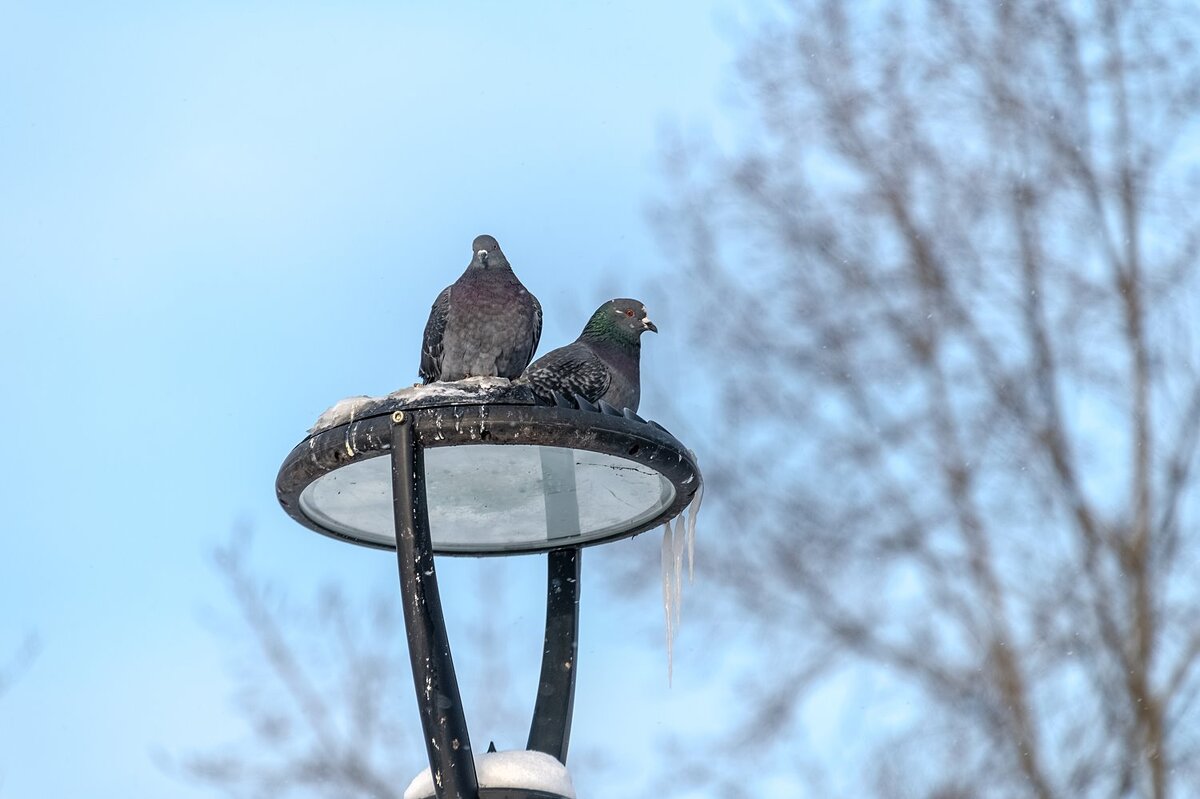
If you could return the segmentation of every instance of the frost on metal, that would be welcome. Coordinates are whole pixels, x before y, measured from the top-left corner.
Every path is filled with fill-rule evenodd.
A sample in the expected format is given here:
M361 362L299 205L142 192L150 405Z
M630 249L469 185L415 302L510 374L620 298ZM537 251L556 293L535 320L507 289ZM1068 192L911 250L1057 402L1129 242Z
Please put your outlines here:
M571 799L575 799L576 795L570 775L565 766L552 756L541 752L525 750L482 753L474 758L479 788L512 788L542 791ZM409 785L403 795L403 799L429 799L435 795L434 785L430 769L424 769Z
M419 384L395 391L383 397L357 396L341 400L325 411L308 431L309 435L359 419L406 408L482 404L505 402L523 404L534 404L533 394L528 386L497 377L474 377L452 382L437 382L426 385Z

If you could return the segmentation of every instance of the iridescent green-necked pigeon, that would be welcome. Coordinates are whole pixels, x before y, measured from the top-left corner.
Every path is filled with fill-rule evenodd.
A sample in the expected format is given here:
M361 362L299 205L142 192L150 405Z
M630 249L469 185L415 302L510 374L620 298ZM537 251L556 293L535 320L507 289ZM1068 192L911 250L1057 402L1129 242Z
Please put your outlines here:
M424 333L419 372L424 382L452 381L475 376L497 376L512 379L520 375L536 351L542 328L542 310L539 302L521 283L495 239L482 234L472 242L473 258L462 276L439 294L432 307Z
M647 330L657 332L657 326L649 319L644 304L634 299L620 298L605 303L592 316L575 342L550 352L530 364L521 379L529 383L536 395L547 401L553 401L553 392L557 391L568 397L579 394L594 403L603 400L619 410L627 408L636 413L640 397L640 335Z

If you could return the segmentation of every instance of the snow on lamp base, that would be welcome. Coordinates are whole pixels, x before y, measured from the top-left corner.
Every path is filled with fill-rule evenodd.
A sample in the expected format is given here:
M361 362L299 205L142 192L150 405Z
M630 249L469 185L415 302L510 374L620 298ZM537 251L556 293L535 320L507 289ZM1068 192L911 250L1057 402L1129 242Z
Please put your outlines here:
M481 799L505 799L523 797L530 799L577 799L569 771L555 758L542 752L523 750L483 753L474 758ZM428 768L415 777L403 794L403 799L431 799L435 797L434 780Z

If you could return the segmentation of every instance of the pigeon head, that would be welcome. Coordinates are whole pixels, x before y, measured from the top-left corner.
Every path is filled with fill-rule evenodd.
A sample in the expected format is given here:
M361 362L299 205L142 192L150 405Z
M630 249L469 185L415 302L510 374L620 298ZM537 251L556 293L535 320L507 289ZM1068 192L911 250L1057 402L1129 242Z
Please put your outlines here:
M484 268L508 267L509 263L495 238L489 235L480 235L475 238L472 244L473 257L471 267Z
M619 298L608 301L598 308L585 327L582 337L594 340L614 341L626 344L638 345L641 334L648 330L657 333L657 327L649 318L644 304L637 300L626 298Z

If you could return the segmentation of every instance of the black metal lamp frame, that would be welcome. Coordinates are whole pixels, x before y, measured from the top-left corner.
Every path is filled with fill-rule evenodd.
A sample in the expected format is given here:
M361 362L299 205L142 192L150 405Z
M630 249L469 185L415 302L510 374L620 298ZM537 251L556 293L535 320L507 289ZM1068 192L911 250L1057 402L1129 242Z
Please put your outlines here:
M523 403L477 405L465 413L463 404L419 407L420 403L382 403L369 416L312 434L287 457L277 480L277 495L286 512L302 524L323 534L385 549L379 542L355 539L342 531L329 529L305 515L298 498L308 484L329 471L367 457L390 454L397 557L409 651L429 762L438 799L564 799L556 794L519 788L480 788L443 615L437 581L426 496L424 447L463 444L537 444L602 452L649 465L672 483L676 491L672 503L655 517L596 540L555 539L532 551L548 551L546 624L541 675L526 749L548 753L565 766L573 714L578 639L580 547L633 535L668 521L689 504L702 480L691 453L659 425L609 407L561 398L555 408ZM506 553L453 551L444 554L502 554ZM450 418L458 424L443 425Z

